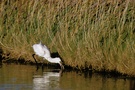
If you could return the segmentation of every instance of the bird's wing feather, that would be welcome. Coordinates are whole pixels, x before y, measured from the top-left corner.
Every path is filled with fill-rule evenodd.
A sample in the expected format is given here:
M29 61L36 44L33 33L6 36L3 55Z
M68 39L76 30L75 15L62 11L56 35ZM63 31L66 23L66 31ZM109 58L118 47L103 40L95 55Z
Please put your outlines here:
M50 50L46 47L48 46L44 45L40 42L39 44L35 44L32 46L34 50L34 51L36 54L36 55L46 58L51 57L50 52Z
M33 47L35 53L39 56L43 57L44 55L45 54L43 49L41 45L39 44L34 44Z
M44 57L51 57L50 52L50 51L47 47L46 45L42 45L42 48L44 51L45 52Z

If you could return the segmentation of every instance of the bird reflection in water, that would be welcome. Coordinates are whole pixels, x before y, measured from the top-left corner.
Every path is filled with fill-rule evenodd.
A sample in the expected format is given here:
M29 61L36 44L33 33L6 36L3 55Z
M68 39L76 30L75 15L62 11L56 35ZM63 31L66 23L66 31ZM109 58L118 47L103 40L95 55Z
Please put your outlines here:
M62 70L56 70L58 69L50 71L43 72L43 74L41 75L34 75L33 82L34 86L33 84L33 90L60 90L59 85L60 81L60 77L62 73Z

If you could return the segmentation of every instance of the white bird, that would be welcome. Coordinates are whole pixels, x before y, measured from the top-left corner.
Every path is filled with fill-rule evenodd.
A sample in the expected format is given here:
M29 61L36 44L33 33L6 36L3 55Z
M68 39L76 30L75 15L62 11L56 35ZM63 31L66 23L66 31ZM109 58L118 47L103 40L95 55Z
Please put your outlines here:
M34 55L33 53L33 57L36 63L37 63L36 59L34 57L35 54L41 57L42 57L48 61L52 63L58 63L61 67L61 69L64 69L64 65L63 67L62 62L60 58L59 57L53 58L52 58L50 54L50 50L48 49L46 45L44 45L40 42L39 44L35 44L32 46L35 53Z

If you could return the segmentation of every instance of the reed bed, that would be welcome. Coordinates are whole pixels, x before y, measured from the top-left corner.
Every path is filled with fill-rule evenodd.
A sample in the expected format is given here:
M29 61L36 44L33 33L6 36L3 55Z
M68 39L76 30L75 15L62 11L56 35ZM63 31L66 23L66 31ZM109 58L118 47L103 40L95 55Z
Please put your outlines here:
M2 0L0 3L0 46L3 51L2 56L8 58L17 59L15 60L23 59L34 62L34 61L31 55L34 53L32 47L32 45L41 41L45 44L50 48L51 52L58 52L63 59L66 65L76 68L80 69L89 68L100 71L102 70L109 71L116 71L122 73L122 74L135 75L135 4L134 0L75 0ZM42 58L37 57L40 62Z

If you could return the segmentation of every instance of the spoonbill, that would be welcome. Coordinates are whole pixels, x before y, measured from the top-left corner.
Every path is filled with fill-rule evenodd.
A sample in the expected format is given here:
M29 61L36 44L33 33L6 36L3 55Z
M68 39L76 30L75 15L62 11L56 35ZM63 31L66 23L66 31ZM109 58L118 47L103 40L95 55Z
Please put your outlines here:
M62 63L62 60L58 57L52 58L50 52L50 51L46 45L44 45L40 42L41 43L35 44L32 46L34 51L36 53L34 54L32 55L36 63L37 63L36 58L35 60L34 55L36 54L37 55L41 57L42 57L48 61L52 63L58 63L60 65L61 69L64 69L64 67Z

